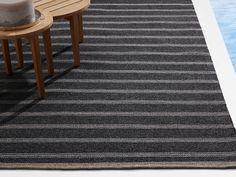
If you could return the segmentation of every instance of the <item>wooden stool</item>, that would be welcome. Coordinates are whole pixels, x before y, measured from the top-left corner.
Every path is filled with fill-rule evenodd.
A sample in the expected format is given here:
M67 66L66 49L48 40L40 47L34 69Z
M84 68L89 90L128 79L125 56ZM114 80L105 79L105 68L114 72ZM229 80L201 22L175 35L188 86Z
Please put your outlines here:
M51 13L54 19L64 18L65 19L69 20L72 40L72 47L73 51L74 65L79 67L80 63L80 54L79 43L83 41L83 27L82 14L84 10L88 8L90 4L90 0L66 0L68 1L60 0L33 0L34 4L36 8L41 10L45 10Z
M42 73L41 61L40 57L39 42L38 35L42 32L44 37L44 41L46 57L47 58L48 70L49 75L53 75L54 73L52 53L51 41L50 32L50 28L53 22L53 18L52 18L51 14L45 11L41 11L42 16L40 18L38 22L38 23L31 27L19 30L4 31L0 31L0 39L2 42L3 53L6 69L6 73L8 74L12 74L12 70L9 50L8 41L10 39L14 39L16 42L16 48L18 63L19 67L23 65L23 59L21 43L21 38L25 38L29 40L30 46L32 51L32 55L35 73L38 91L38 96L40 97L44 97L45 95L44 83Z

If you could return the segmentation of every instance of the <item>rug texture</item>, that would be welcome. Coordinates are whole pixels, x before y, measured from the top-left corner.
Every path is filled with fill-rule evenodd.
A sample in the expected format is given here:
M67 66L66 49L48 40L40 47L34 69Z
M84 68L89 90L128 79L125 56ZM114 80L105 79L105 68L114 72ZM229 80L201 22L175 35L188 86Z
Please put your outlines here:
M81 45L81 67L73 68L73 60L69 30L69 24L65 21L56 21L52 29L52 36L54 52L54 60L56 73L54 77L48 77L45 59L43 60L47 97L43 100L36 100L35 82L30 49L24 44L25 68L16 70L13 76L5 75L1 56L0 98L0 168L73 169L148 168L236 168L236 133L226 106L207 46L191 0L93 0L91 6L84 14L84 41ZM11 45L13 66L16 66L15 51Z

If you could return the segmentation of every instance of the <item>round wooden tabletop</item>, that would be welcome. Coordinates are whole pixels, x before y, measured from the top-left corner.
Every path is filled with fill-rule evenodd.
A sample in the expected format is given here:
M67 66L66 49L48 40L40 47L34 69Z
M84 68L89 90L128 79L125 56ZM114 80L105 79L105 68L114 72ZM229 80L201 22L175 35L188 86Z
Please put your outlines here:
M45 10L51 13L54 18L58 18L65 17L63 18L69 17L75 14L77 14L83 11L87 8L88 8L90 4L90 0L33 0L34 4L36 8L41 10Z
M43 10L37 9L41 12L41 16L39 20L34 26L23 29L15 30L4 31L0 30L0 39L12 39L32 36L36 34L40 33L46 30L51 27L53 22L53 18L51 14L46 11L41 11Z

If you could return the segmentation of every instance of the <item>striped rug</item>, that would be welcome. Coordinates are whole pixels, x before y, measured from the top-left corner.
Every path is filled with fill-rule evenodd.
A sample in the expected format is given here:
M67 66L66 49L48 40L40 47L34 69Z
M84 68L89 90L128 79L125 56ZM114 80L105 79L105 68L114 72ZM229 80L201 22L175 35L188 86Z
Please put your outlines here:
M25 44L24 51L26 65L24 69L16 71L11 77L4 75L1 56L0 98L0 168L73 169L146 168L236 168L236 134L221 91L208 49L191 0L93 0L91 6L84 15L84 27L85 31L84 42L81 46L81 58L82 62L80 68L71 68L73 62L68 22L64 21L56 21L52 31L56 75L51 78L47 76L46 64L44 59L44 69L47 97L43 100L36 100L35 83L30 51ZM16 64L14 47L12 49L13 64Z

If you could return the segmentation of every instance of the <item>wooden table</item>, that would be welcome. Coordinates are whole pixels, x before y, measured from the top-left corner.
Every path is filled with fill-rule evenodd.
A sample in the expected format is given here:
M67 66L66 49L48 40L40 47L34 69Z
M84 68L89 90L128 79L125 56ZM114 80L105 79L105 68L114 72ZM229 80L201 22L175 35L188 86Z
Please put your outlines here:
M69 20L72 40L72 47L73 53L74 63L75 67L80 65L80 54L79 43L83 41L83 25L82 14L84 10L88 8L90 4L90 0L33 0L34 4L37 9L45 10L51 13L54 19L58 19L63 18Z
M35 73L38 91L38 96L40 97L44 97L45 95L44 84L42 73L42 69L40 56L39 43L38 35L43 32L45 50L47 61L48 67L48 71L49 75L53 75L54 71L53 67L52 54L51 40L50 33L50 28L53 22L53 18L52 18L51 14L45 11L41 11L42 15L38 22L38 23L31 27L19 30L4 31L0 31L0 40L2 41L3 55L4 60L7 74L12 74L12 70L11 63L9 48L8 40L13 38L16 42L16 50L17 54L18 62L19 65L23 65L23 60L21 42L21 38L25 38L29 40L30 46L32 51L32 55Z

